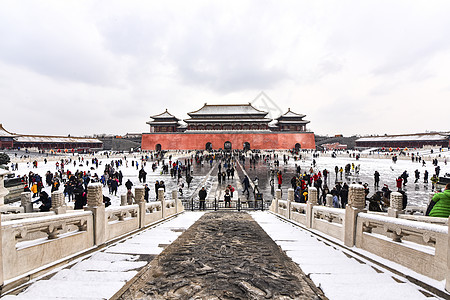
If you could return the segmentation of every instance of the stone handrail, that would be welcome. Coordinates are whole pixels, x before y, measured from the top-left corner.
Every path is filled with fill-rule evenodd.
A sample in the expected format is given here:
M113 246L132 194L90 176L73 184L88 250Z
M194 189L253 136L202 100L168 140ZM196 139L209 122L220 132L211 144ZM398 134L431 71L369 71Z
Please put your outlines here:
M342 224L345 218L345 211L344 209L328 207L318 206L314 206L313 208L314 218L316 219L325 220L331 223L335 223Z
M156 212L161 211L161 205L159 201L157 202L146 203L145 207L146 209L146 213L148 213L148 214Z
M166 208L170 208L175 207L175 201L173 200L166 200L165 202Z
M15 277L34 269L87 249L93 246L93 216L91 212L85 212L81 211L59 215L32 218L20 220L5 221L2 225L2 254L3 268L2 281L7 280Z
M434 224L439 225L448 225L448 218L433 217L418 215L411 215L403 214L398 216L399 219L411 220L412 221L422 222Z
M53 212L35 212L33 213L27 213L7 214L1 214L1 221L4 222L8 221L25 219L32 218L47 216L53 216L56 214Z
M302 214L306 214L306 206L308 206L304 203L291 203L291 211L294 212Z
M108 222L108 223L118 221L124 221L125 219L132 218L137 218L139 209L138 205L126 205L128 206L113 207L109 207L105 209L106 215Z
M366 213L358 213L358 222L361 222L362 230L364 232L371 233L375 231L379 234L382 234L390 238L396 242L401 242L403 237L412 237L416 243L435 247L438 234L446 236L448 235L448 226L445 226L396 218L385 216Z
M423 274L436 280L442 280L447 279L447 285L449 282L449 269L447 262L449 255L448 245L449 239L448 230L448 226L439 225L364 213L359 213L357 221L356 236L355 246L372 253L405 266L418 273Z
M307 204L303 204L292 202L292 191L288 191L288 200L281 200L281 192L277 191L270 207L270 211L312 229L335 238L348 247L355 247L370 252L406 267L416 272L437 280L446 280L446 290L450 292L450 251L449 218L437 218L414 215L407 215L402 209L400 200L402 195L395 192L391 194L391 205L387 213L366 212L365 207L365 201L364 186L352 184L349 191L349 201L345 209L341 209L317 205L317 189L310 187L308 193L310 197Z
M163 188L159 190L159 201L147 203L143 200L144 190L141 186L135 187L136 200L138 204L104 208L101 184L93 183L88 186L87 200L88 203L84 210L68 211L60 192L52 193L52 211L44 213L33 213L10 216L3 216L0 220L1 229L0 248L0 284L3 292L15 286L14 280L28 280L32 277L24 274L46 265L50 269L60 261L67 260L71 257L101 246L108 242L157 222L184 210L183 206L177 195L177 191L172 191L172 200L165 201Z

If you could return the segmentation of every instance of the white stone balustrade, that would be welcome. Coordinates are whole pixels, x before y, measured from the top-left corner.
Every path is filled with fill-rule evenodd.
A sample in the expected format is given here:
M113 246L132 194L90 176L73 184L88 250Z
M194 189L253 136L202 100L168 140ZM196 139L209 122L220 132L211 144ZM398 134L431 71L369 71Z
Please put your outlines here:
M368 213L365 209L365 198L364 187L360 185L351 185L349 196L349 204L343 209L313 205L314 192L309 190L309 204L292 203L290 216L286 211L289 201L275 198L270 208L271 211L313 229L340 240L345 246L356 247L375 254L404 266L416 272L437 280L446 280L446 290L450 292L450 218L446 219L407 215L394 215L387 213ZM393 192L390 209L402 213L402 194ZM312 206L312 214L308 213L308 205Z
M30 213L11 216L7 215L1 223L0 237L1 245L0 258L3 264L0 264L0 284L15 277L25 276L25 273L45 265L49 265L76 253L81 253L124 235L145 227L184 210L183 206L177 198L165 202L163 189L159 202L146 203L140 195L139 186L137 190L137 199L143 200L136 205L131 205L105 208L103 201L102 188L101 184L93 183L88 186L88 205L84 211L76 211L57 215L57 211L40 213ZM61 199L61 192L52 193L52 206L58 209L65 207L64 198ZM29 196L25 193L23 197L24 204L29 202ZM6 291L10 287L3 285L2 291Z

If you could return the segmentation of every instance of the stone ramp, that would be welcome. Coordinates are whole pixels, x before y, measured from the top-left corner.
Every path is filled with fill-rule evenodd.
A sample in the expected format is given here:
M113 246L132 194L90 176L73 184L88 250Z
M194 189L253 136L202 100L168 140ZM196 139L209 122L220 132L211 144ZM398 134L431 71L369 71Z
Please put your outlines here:
M118 299L273 299L321 299L325 298L321 291L315 287L296 264L292 262L254 220L250 215L244 212L219 211L207 213L203 216L139 274L138 278L124 290Z

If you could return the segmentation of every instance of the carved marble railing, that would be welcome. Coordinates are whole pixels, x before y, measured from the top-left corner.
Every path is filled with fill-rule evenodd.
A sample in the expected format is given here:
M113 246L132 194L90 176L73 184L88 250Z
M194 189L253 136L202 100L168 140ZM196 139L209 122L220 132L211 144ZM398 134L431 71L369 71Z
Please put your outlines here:
M105 231L107 234L106 241L113 239L122 235L133 231L139 229L139 205L126 205L128 206L113 207L109 207L105 209L106 223L106 227Z
M7 280L25 273L41 266L69 256L94 246L93 227L93 216L91 212L80 211L65 214L8 221L2 222L2 249L3 271L3 280Z
M342 241L344 237L344 229L343 225L345 220L345 211L344 209L328 207L318 206L313 206L313 213L312 228L318 230L327 234Z
M291 219L302 224L306 225L306 208L308 206L304 203L297 203L293 202L292 204L291 202Z
M67 207L60 192L52 193L52 212L23 214L12 216L3 216L0 220L1 230L0 259L2 263L0 267L0 283L3 292L15 286L13 279L23 280L25 273L41 267L55 265L57 261L68 259L72 256L102 245L119 237L145 227L184 210L183 206L177 196L177 191L173 191L172 200L166 201L164 197L164 191L160 188L159 197L160 201L149 203L144 202L144 187L135 187L135 198L136 204L105 208L103 201L102 188L101 184L93 183L88 186L88 204L83 211L67 211Z
M152 223L162 218L162 208L161 203L162 202L158 201L156 202L146 203L145 206L145 211L144 224L147 225Z
M419 273L424 274L434 279L439 280L445 279L448 271L447 263L448 247L448 226L445 226L383 216L360 212L358 215L356 238L355 246L405 266Z
M283 216L287 218L289 217L288 202L289 201L283 200L278 200L278 213Z
M270 208L272 212L294 221L308 228L313 229L335 238L348 247L356 247L375 254L404 266L416 272L437 280L446 280L446 290L450 292L450 253L449 218L437 218L414 215L407 215L402 208L402 194L395 192L391 193L390 206L387 213L368 212L365 208L365 199L364 186L352 184L349 190L349 201L345 209L332 208L329 200L326 207L317 205L317 190L311 186L308 191L309 198L307 204L293 203L293 189L288 190L287 200L281 200L281 191L277 191Z

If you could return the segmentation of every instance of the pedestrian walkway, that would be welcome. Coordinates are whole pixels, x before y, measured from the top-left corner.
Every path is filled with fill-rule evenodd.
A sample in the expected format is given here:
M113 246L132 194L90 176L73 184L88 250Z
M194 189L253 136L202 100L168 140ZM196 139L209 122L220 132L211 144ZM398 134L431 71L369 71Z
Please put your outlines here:
M30 299L36 300L61 299L109 299L118 291L146 265L156 256L160 254L166 246L170 244L199 218L204 214L200 212L191 212L179 215L172 219L168 220L112 245L101 251L95 253L91 256L84 258L69 268L65 268L52 275L33 283L18 295L8 295L2 298L11 300Z
M376 300L383 299L406 299L410 300L419 299L439 299L430 294L419 287L409 282L405 278L391 273L374 265L362 258L355 259L341 248L336 247L308 231L283 220L268 212L251 212L252 216L269 235L304 272L312 279L314 283L322 289L326 297L330 299L372 299Z

